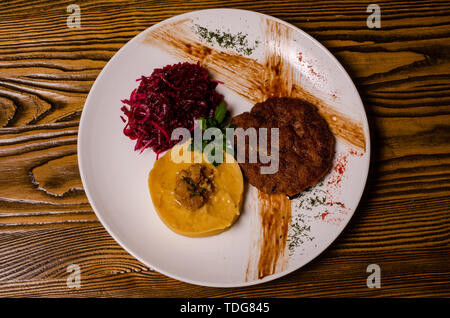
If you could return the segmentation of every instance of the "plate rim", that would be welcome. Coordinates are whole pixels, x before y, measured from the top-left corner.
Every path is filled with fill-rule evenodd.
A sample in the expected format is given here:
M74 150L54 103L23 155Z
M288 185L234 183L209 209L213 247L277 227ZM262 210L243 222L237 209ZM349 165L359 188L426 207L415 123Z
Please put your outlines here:
M140 32L125 43L108 61L102 69L91 87L85 101L80 118L79 123L77 142L77 158L80 175L84 191L93 210L102 225L111 237L127 252L136 259L151 269L156 271L166 276L177 280L199 286L228 288L237 287L242 287L256 285L271 281L287 275L299 269L308 264L331 246L347 227L360 204L367 182L371 158L371 151L370 128L364 104L357 88L355 84L345 68L329 50L317 40L306 32L290 23L270 15L251 10L228 8L214 8L208 9L195 10L176 15L156 23ZM158 267L151 264L139 256L118 237L107 224L95 204L95 201L89 189L87 178L84 171L82 144L85 129L82 128L86 125L86 111L91 99L96 87L103 77L109 64L113 61L118 58L125 47L129 44L153 29L160 26L185 17L207 11L228 11L228 15L233 12L238 12L246 14L252 14L278 22L305 36L321 49L337 66L345 75L350 82L357 95L359 103L362 108L361 118L363 122L364 133L366 141L366 147L365 152L367 159L364 167L363 176L364 181L359 191L356 207L351 212L350 216L342 227L325 247L310 255L307 261L300 265L292 267L278 273L272 274L261 279L257 279L240 283L214 283L184 278L174 273L170 273Z

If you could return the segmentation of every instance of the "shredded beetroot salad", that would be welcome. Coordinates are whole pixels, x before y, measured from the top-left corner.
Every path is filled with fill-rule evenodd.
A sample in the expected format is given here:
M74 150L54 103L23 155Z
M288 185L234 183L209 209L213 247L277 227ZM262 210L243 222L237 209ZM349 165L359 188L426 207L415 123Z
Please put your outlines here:
M180 140L171 140L171 134L174 129L181 127L192 130L194 126L194 120L200 117L207 118L213 115L215 107L223 100L223 96L215 91L218 82L210 80L208 71L199 64L185 62L158 68L148 77L143 76L139 79L140 83L139 87L132 92L130 98L121 101L125 104L121 109L127 119L121 116L126 125L123 131L126 136L136 141L135 150L143 151L147 148L153 149L157 155L169 149Z

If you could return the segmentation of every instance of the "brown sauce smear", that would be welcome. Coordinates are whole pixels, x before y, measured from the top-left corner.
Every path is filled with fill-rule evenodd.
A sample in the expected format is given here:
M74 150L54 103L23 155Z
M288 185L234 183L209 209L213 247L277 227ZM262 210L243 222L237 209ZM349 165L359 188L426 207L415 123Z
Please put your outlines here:
M293 65L289 64L290 59L287 55L289 51L291 29L284 24L266 19L265 46L266 50L264 63L230 52L220 52L199 42L197 36L188 26L189 18L164 25L149 32L144 41L180 59L195 62L199 61L202 65L206 66L216 80L223 82L225 86L253 103L264 101L269 97L279 97L286 96L302 98L308 101L317 107L319 112L326 120L335 136L365 151L365 138L362 123L357 121L338 111L304 89L298 84L301 75ZM286 245L289 226L291 219L291 201L284 195L269 195L258 191L258 214L261 224L261 229L255 247L259 250L257 261L250 256L247 272L246 279L252 279L255 275L259 279L287 269L288 257L286 253Z
M287 263L286 244L289 226L291 219L291 201L284 195L269 195L258 191L259 216L261 220L261 233L259 245L260 253L257 268L257 278L260 279L275 273L282 271L287 268Z
M187 23L189 18L164 25L149 32L146 36L144 41L153 45L178 58L195 62L199 61L203 65L207 67L216 80L222 81L226 87L250 101L254 103L262 101L271 96L287 96L303 98L316 106L320 114L325 118L334 134L341 139L365 151L365 138L362 123L351 118L333 108L298 85L300 74L296 73L296 68L290 65L287 55L289 50L287 48L290 44L290 28L277 22L266 19L266 42L270 41L272 45L264 45L267 49L264 63L230 52L220 52L199 42L197 36Z

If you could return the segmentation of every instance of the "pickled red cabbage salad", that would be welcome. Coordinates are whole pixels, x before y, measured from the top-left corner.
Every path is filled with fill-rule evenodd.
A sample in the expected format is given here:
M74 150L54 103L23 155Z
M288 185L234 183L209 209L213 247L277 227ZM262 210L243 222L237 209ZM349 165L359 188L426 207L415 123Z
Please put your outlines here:
M121 109L124 115L120 117L126 124L122 132L132 140L136 141L134 149L142 153L145 149L150 148L156 153L158 158L160 154L171 148L181 140L171 140L172 131L177 128L186 128L193 131L195 119L212 117L215 109L223 100L223 96L215 90L219 82L210 79L208 71L198 63L191 63L185 62L165 66L161 68L156 68L150 76L143 76L138 79L139 87L133 90L129 98L122 100L123 105Z

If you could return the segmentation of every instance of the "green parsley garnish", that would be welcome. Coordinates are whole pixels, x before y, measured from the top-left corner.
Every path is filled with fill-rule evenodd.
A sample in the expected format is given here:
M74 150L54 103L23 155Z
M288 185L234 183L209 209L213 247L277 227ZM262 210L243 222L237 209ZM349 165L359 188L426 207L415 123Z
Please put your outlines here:
M222 136L222 140L208 140L196 141L194 138L188 149L191 151L197 151L203 153L207 145L213 143L217 144L221 141L223 150L232 154L234 153L229 143L226 138L226 134L225 129L233 126L229 125L230 123L231 117L230 113L227 109L226 103L222 101L215 109L213 116L208 118L199 118L201 128L203 132L210 128L214 128L220 130L220 135ZM207 154L212 156L209 159L214 166L218 166L221 162L216 162L214 159L216 148L214 148Z

